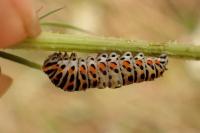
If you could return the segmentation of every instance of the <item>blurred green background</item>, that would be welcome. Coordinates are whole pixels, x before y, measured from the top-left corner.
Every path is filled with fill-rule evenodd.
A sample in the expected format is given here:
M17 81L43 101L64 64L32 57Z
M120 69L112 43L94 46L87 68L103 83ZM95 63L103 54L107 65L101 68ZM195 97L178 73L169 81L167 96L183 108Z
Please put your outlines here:
M10 61L6 60L0 58L1 65L3 73L13 78L13 82L10 88L0 101L0 133L55 133L59 132L64 133L125 133L169 133L196 133L200 132L200 63L197 61L189 61L170 58L167 71L162 78L157 79L153 82L147 82L131 85L114 90L112 89L90 89L85 92L76 92L72 93L64 92L58 89L51 84L47 76L40 71L29 68ZM200 44L200 25L199 21L200 9L200 0L106 0L34 0L35 11L43 7L38 13L39 16L51 10L61 7L65 5L64 9L44 19L43 21L55 21L66 22L93 32L101 36L109 36L139 40L154 41L159 42L168 41L191 42L196 44ZM9 52L31 59L41 64L49 52L37 51L10 50ZM48 29L43 30L62 33L81 34L68 30ZM87 56L87 53L80 53L79 56Z

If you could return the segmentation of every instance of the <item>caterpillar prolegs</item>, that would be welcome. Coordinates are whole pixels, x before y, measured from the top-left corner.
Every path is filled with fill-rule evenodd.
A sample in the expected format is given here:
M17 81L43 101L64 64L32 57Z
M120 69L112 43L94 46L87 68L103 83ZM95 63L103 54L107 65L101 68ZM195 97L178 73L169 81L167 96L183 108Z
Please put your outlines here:
M121 57L118 53L113 52L109 54L105 53L99 54L96 58L89 56L86 58L78 58L76 53L72 53L69 57L66 52L60 53L62 52L55 52L48 57L44 62L43 66L43 70L48 76L53 84L58 87L66 91L76 91L85 90L89 88L98 88L100 89L108 87L111 88L117 88L134 83L138 83L144 81L150 81L163 75L164 71L167 70L166 66L168 62L168 58L166 54L162 54L158 57L145 57L143 53L139 53L134 57L131 52L125 52Z

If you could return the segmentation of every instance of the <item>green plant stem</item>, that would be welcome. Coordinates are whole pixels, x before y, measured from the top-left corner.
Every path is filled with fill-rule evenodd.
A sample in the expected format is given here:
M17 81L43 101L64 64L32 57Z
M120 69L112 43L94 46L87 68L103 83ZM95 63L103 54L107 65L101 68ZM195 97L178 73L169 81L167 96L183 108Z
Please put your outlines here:
M13 61L17 62L24 65L29 66L29 67L41 70L41 66L38 64L30 61L21 57L7 53L7 52L0 51L0 57Z
M200 46L189 45L185 45L180 43L173 42L161 43L146 42L140 41L135 41L122 39L110 38L99 37L89 36L82 36L63 34L44 32L38 38L25 40L22 44L15 47L17 49L39 49L57 51L65 51L86 52L108 52L112 51L121 52L130 51L134 53L141 52L143 52L148 55L158 55L164 53L165 53L172 57L183 58L200 60Z

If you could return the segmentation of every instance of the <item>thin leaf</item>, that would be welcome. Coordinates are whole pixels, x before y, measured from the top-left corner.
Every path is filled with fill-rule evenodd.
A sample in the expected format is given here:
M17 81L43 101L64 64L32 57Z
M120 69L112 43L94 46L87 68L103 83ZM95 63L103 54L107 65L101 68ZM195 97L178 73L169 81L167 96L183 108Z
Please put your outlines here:
M55 9L39 17L39 20L46 18L48 16L61 10L66 7L64 6L62 7L61 7L57 9Z
M6 52L0 51L0 57L13 61L19 63L30 67L36 69L41 70L41 65L38 64L23 58L12 54Z
M74 26L70 24L58 22L41 22L40 24L43 26L49 26L61 28L66 28L78 31L83 32L89 34L93 34L93 35L95 34L91 32L81 28Z

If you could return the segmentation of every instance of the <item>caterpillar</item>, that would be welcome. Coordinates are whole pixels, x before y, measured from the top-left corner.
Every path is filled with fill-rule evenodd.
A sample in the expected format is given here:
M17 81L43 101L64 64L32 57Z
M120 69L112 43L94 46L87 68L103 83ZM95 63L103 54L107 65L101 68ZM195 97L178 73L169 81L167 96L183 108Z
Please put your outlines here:
M75 52L68 56L67 52L56 52L52 54L44 61L42 69L48 76L52 83L56 86L66 91L78 91L85 90L89 88L97 88L102 89L107 87L112 88L119 88L125 85L128 85L133 83L137 83L145 81L151 81L163 75L164 71L167 70L166 66L168 62L168 58L166 54L162 54L158 57L145 57L143 53L138 53L137 55L133 56L131 52L126 52L121 56L115 52L109 53L111 54L103 53L99 54L96 58L89 56L86 58L78 58Z

